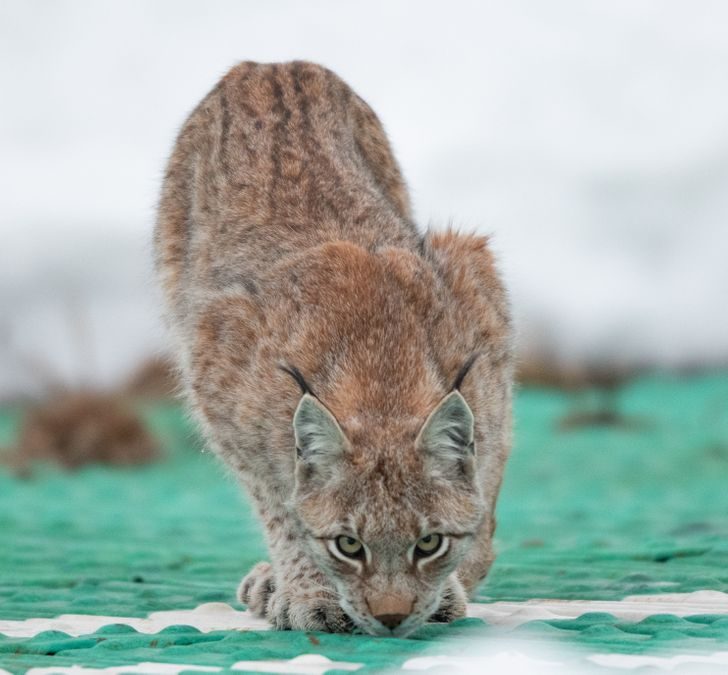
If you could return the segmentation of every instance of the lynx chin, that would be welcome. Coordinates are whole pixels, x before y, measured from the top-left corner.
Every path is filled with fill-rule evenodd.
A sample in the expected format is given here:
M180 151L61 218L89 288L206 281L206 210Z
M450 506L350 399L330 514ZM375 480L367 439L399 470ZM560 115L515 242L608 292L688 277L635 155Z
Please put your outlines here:
M280 629L365 632L375 635L406 636L427 621L447 622L464 615L467 600L491 566L494 510L510 445L512 363L510 308L485 238L451 232L420 232L413 221L407 189L379 120L367 104L331 71L311 63L261 64L245 62L229 71L185 121L166 169L155 233L157 267L187 399L212 448L241 482L256 507L266 533L271 562L260 562L244 578L237 592L242 603Z

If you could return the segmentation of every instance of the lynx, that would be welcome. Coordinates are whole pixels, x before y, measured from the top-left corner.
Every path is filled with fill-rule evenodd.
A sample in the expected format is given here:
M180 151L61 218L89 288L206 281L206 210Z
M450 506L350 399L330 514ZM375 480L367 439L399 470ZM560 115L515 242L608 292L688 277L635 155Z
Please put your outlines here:
M380 122L368 105L331 71L311 63L261 64L246 62L231 69L187 118L166 168L155 234L156 261L187 399L210 444L246 489L263 524L271 559L254 567L239 585L238 599L277 628L407 636L428 620L446 622L465 614L466 602L491 565L495 505L509 448L512 368L510 308L485 238L448 231L421 233L414 223L407 189Z

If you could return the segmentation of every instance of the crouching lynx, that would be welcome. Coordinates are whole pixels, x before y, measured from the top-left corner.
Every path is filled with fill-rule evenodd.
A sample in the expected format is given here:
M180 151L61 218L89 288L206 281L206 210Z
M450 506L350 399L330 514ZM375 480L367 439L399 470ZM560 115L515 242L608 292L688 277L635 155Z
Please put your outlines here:
M187 396L212 448L238 477L254 502L266 533L271 561L257 564L239 585L240 600L279 629L345 631L357 628L371 634L405 636L427 621L448 621L464 615L466 600L491 566L495 504L510 444L511 342L508 303L485 238L448 232L420 234L413 222L407 190L380 123L366 103L332 72L308 62L281 64L242 63L229 71L184 123L166 170L155 236L158 269Z

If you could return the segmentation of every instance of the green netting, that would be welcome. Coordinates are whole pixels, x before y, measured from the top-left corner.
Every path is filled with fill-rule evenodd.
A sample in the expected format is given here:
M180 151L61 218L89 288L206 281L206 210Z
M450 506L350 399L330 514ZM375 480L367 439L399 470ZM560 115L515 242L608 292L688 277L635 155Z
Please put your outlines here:
M608 614L585 614L577 620L535 621L509 632L491 627L476 619L462 619L450 625L432 625L424 627L410 639L376 638L359 635L334 635L318 633L237 631L221 631L202 633L189 626L172 626L152 635L139 633L125 625L110 625L88 636L71 637L56 631L47 631L29 639L11 639L0 637L0 666L20 673L30 667L63 667L83 665L99 668L145 662L179 663L228 668L235 662L290 659L303 654L321 654L334 661L345 661L365 664L359 672L365 673L398 666L410 658L427 655L476 653L505 644L509 650L522 649L526 652L550 647L564 661L578 665L581 673L587 664L585 658L590 653L618 653L633 654L710 653L723 650L728 642L728 617L724 615L681 618L669 615L656 615L639 622L620 621Z
M629 594L708 589L728 591L728 374L682 379L658 375L633 382L616 396L617 423L602 427L563 425L593 403L592 394L520 390L516 405L516 442L499 505L497 538L499 557L477 598L482 601L540 598L619 599ZM144 411L153 427L167 442L169 458L152 466L126 470L91 467L70 475L49 467L38 470L31 479L20 479L0 470L0 619L19 619L77 613L143 616L155 610L191 608L210 600L235 604L234 590L243 573L265 555L259 529L236 485L212 457L198 452L199 442L178 407L158 405ZM148 660L227 664L240 659L285 658L316 650L305 633L200 633L188 628L155 636L107 637L99 633L86 637L37 636L31 640L0 639L0 655L13 653L14 669L45 663L55 639L61 643L52 663L106 664ZM645 633L649 623L627 624L600 615L571 624L538 623L528 629L573 644L599 644L604 649L653 649L671 638L703 644L726 643L726 617L679 621ZM337 649L360 650L366 663L396 663L427 647L431 638L466 630L493 631L477 622L458 627L427 627L418 640L390 640L392 651L380 640L354 636L319 636L324 654L335 659ZM0 443L10 443L19 413L9 408L0 414ZM120 643L140 641L128 654Z

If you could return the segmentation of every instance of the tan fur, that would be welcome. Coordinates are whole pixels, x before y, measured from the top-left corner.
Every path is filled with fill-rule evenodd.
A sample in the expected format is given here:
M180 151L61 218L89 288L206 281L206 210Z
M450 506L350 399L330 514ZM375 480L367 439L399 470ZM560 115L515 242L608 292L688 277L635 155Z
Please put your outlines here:
M404 635L429 618L448 620L464 612L465 597L486 574L492 559L493 513L510 441L511 346L507 300L484 238L447 232L420 234L412 221L406 188L379 121L369 107L332 72L310 63L268 64L243 63L231 70L193 112L180 133L165 176L156 234L158 266L187 395L211 444L246 486L265 525L272 563L257 566L240 587L241 598L280 628L348 630L352 622L371 633L390 633L388 625L375 619L366 603L384 593L414 598L412 611L394 631ZM437 475L416 439L426 419L449 392L460 367L475 353L479 354L460 389L475 418L474 480L466 483ZM331 466L333 478L308 480L313 467L296 456L292 419L302 392L281 365L297 367L346 437L344 458ZM405 552L428 531L454 533L449 553L420 567L407 562ZM367 544L372 559L358 569L335 558L325 547L346 528Z

